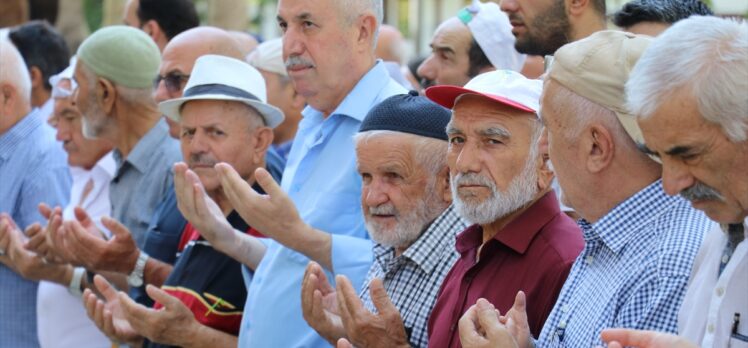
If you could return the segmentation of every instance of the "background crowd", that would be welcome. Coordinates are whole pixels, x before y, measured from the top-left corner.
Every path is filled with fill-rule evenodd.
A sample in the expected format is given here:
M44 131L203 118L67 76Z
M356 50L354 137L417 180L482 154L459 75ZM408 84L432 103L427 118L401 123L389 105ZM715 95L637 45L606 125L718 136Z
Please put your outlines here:
M600 347L748 347L748 176L748 22L717 17L701 0L631 0L609 17L605 0L475 0L440 23L432 33L429 53L405 62L406 41L397 26L383 24L387 7L381 0L280 0L272 13L281 36L273 39L201 24L198 8L191 0L129 0L121 14L122 24L101 27L72 47L48 21L34 20L0 29L0 347ZM29 7L7 4L2 19L24 17Z

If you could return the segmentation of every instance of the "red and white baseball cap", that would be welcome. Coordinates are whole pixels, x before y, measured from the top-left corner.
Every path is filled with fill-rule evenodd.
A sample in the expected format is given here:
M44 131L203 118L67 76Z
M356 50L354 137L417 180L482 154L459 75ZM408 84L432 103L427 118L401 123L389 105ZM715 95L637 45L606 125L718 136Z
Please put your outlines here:
M452 109L458 97L465 94L479 95L526 112L538 113L539 107L539 102L542 90L542 80L529 79L517 72L509 70L497 70L478 75L470 81L463 87L443 85L430 87L425 92L426 96L434 102L447 108Z

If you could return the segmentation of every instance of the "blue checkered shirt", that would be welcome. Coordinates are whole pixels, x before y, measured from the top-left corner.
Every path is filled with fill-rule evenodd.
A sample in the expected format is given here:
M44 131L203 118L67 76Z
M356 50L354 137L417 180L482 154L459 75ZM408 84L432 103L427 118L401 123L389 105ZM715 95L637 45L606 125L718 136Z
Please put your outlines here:
M591 347L603 344L600 339L600 332L606 328L628 328L653 330L673 333L677 332L677 314L684 296L693 262L703 237L713 224L705 215L691 207L689 202L679 197L668 197L663 190L662 183L658 180L621 203L594 224L579 220L586 246L575 262L537 342L539 347Z
M35 222L46 223L36 207L43 202L53 206L65 206L70 195L71 178L67 162L67 157L60 144L54 140L54 130L45 124L46 117L36 108L7 131L0 135L0 212L9 214L20 228L24 229ZM0 348L17 348L38 347L36 319L36 303L37 283L26 280L0 264Z
M459 257L455 247L455 236L468 227L468 223L461 219L451 205L436 219L418 239L399 256L395 257L393 247L386 247L377 243L373 248L374 259L361 292L359 296L368 310L377 312L371 300L368 285L374 277L382 279L386 291L392 302L401 314L412 347L428 347L428 321L429 315L436 301L438 292L445 277Z

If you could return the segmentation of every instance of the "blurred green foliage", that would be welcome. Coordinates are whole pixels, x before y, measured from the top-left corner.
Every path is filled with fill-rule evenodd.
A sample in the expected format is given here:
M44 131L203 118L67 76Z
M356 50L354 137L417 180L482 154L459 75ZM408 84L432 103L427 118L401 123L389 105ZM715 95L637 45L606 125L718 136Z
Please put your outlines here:
M84 0L84 6L83 4L85 20L90 32L96 31L101 25L103 17L103 0Z

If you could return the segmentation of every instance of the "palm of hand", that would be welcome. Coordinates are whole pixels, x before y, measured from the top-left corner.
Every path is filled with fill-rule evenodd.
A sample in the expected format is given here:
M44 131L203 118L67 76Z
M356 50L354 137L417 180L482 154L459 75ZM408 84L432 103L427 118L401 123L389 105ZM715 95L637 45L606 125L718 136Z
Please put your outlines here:
M130 341L138 339L140 336L133 328L125 316L120 303L118 299L107 301L104 308L112 313L112 324L116 334L120 340Z

